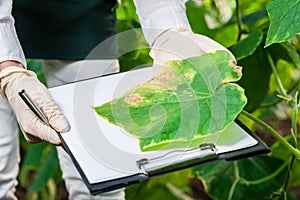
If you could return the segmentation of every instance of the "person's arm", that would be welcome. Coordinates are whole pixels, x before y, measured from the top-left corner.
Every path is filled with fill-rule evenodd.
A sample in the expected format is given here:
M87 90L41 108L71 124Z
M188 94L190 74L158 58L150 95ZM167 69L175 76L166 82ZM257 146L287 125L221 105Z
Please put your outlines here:
M189 57L200 55L204 53L213 52L217 50L226 50L234 59L234 56L224 47L222 45L207 37L199 34L194 34L191 29L188 20L186 13L185 0L134 0L134 1L143 31L145 37L151 48L150 54L154 61L155 66L160 65L169 60L180 60Z
M11 66L17 66L21 68L25 68L23 64L17 61L13 60L7 60L0 63L0 70L1 72L3 68L4 69Z
M137 14L138 14L139 18L143 31L145 37L150 46L152 46L156 38L162 33L167 30L171 28L184 28L188 30L191 30L186 14L186 10L185 3L188 0L163 0L165 1L159 0L134 0L135 5Z
M1 0L0 5L0 87L0 91L2 96L7 99L15 114L24 135L27 140L32 143L36 143L41 141L45 141L57 145L61 144L61 142L56 131L61 132L65 132L69 130L69 126L67 121L53 100L48 90L37 78L35 73L26 69L26 60L16 33L14 25L14 20L11 14L12 6L12 0ZM45 115L50 125L50 127L42 122L27 106L17 94L24 88L41 109Z
M14 25L14 20L12 16L11 17L12 4L12 0L2 0L0 4L0 71L5 68L7 67L14 66L25 68L26 66L25 56L24 55L21 46L17 37L16 31Z

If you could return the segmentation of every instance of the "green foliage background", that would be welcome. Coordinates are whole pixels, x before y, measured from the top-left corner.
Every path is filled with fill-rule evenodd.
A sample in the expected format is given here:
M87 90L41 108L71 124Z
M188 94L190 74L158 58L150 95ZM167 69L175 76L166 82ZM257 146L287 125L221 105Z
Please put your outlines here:
M230 49L235 55L239 65L243 67L243 76L239 83L245 90L248 102L240 117L242 121L262 138L271 148L272 152L268 155L258 156L231 162L223 161L199 166L151 179L129 187L126 190L127 199L251 199L299 199L300 179L299 127L300 122L298 93L300 89L300 0L259 0L255 1L249 0L237 1L229 0L189 0L187 4L187 13L193 32L208 36ZM64 189L55 149L54 147L46 144L28 145L20 135L22 155L21 171L19 177L19 186L17 194L22 199L66 199L67 195ZM120 57L121 70L125 71L140 65L153 62L148 54L150 49L145 47L147 43L141 34L137 32L136 39L136 50L125 54ZM122 0L117 10L119 32L134 28L141 28L131 0ZM45 82L42 66L40 60L28 60L29 68L37 72L41 80Z

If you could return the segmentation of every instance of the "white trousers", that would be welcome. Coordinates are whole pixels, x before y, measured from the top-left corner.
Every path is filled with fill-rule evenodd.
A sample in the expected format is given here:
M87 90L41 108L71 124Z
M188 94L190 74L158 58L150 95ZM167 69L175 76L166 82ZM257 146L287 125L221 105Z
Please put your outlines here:
M18 174L19 168L19 160L20 162L19 150L18 129L15 117L7 101L0 95L0 199L10 200L11 199L17 199L14 195L15 189L17 183L16 179Z
M0 199L16 199L14 194L17 183L16 178L19 170L18 165L20 160L19 151L18 130L16 120L13 113L8 104L7 101L0 97ZM51 87L68 83L83 79L89 78L103 74L107 74L119 71L119 66L117 60L99 60L77 61L45 60L43 62L45 69L45 73L48 87ZM94 196L90 195L89 190L83 182L79 174L67 153L60 147L57 147L59 162L69 195L69 199L75 200L94 199L121 200L125 199L125 194L123 189L101 194Z

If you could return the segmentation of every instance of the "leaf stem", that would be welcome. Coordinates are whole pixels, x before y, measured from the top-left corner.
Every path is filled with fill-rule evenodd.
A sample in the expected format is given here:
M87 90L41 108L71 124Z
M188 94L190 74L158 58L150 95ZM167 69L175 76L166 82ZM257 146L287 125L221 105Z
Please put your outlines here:
M231 200L233 198L233 194L236 186L239 181L238 179L235 179L230 189L229 195L228 196L228 200Z
M247 117L257 123L264 128L270 132L277 140L293 154L297 157L295 158L300 158L300 151L292 146L289 142L282 137L279 133L270 126L264 122L253 115L244 110L242 110L241 114Z
M289 182L290 178L292 174L293 169L295 162L295 156L292 156L290 161L289 162L287 176L285 182L283 186L283 192L286 192Z
M294 102L293 109L292 122L292 126L291 130L292 136L294 140L294 144L293 144L296 149L297 149L298 144L297 137L297 125L298 107L298 102L297 104L298 98L298 92L296 92L293 102ZM294 155L292 155L292 156L289 163L287 175L285 182L283 186L282 196L283 194L286 200L286 195L289 182L290 178L292 175L293 170L295 163L295 159L296 159Z
M281 98L279 98L275 100L274 101L262 103L260 106L260 108L267 108L275 105L279 103L284 99ZM288 88L287 94L289 94L300 85L300 80L299 79L296 83L295 82L289 90Z
M239 164L235 161L233 162L234 166L234 169L235 179L232 185L231 186L228 196L227 200L231 200L233 197L233 196L235 189L236 186L240 180L238 165Z
M242 29L242 21L240 16L239 5L239 0L235 0L236 4L236 16L237 20L238 30L239 31L237 41L240 41L241 37L241 35L242 35L244 31Z
M271 67L277 83L280 91L281 95L288 99L290 99L290 98L285 89L286 88L284 88L278 73L275 66L274 62L270 54L268 53L267 52L267 57Z
M297 129L298 113L299 102L298 101L298 92L296 92L294 100L295 103L294 104L293 110L292 121L292 128L291 130L294 141L294 145L296 149L298 147L297 136L297 131L298 133Z
M285 162L278 168L277 169L277 170L271 174L260 179L251 181L243 179L242 182L243 183L247 185L258 185L273 179L277 176L287 167L288 163L289 162Z

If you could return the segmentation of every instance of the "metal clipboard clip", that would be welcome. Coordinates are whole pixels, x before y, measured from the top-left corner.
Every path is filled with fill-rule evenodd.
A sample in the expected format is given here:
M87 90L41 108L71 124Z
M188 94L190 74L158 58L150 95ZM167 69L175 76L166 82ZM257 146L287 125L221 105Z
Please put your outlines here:
M214 159L218 157L215 146L214 144L210 144L204 143L206 144L201 144L198 148L186 149L180 149L169 152L160 156L148 159L149 158L143 158L135 162L140 170L141 170L142 174L149 176L149 175L161 173L178 169L186 167L194 164L203 162L205 161Z

